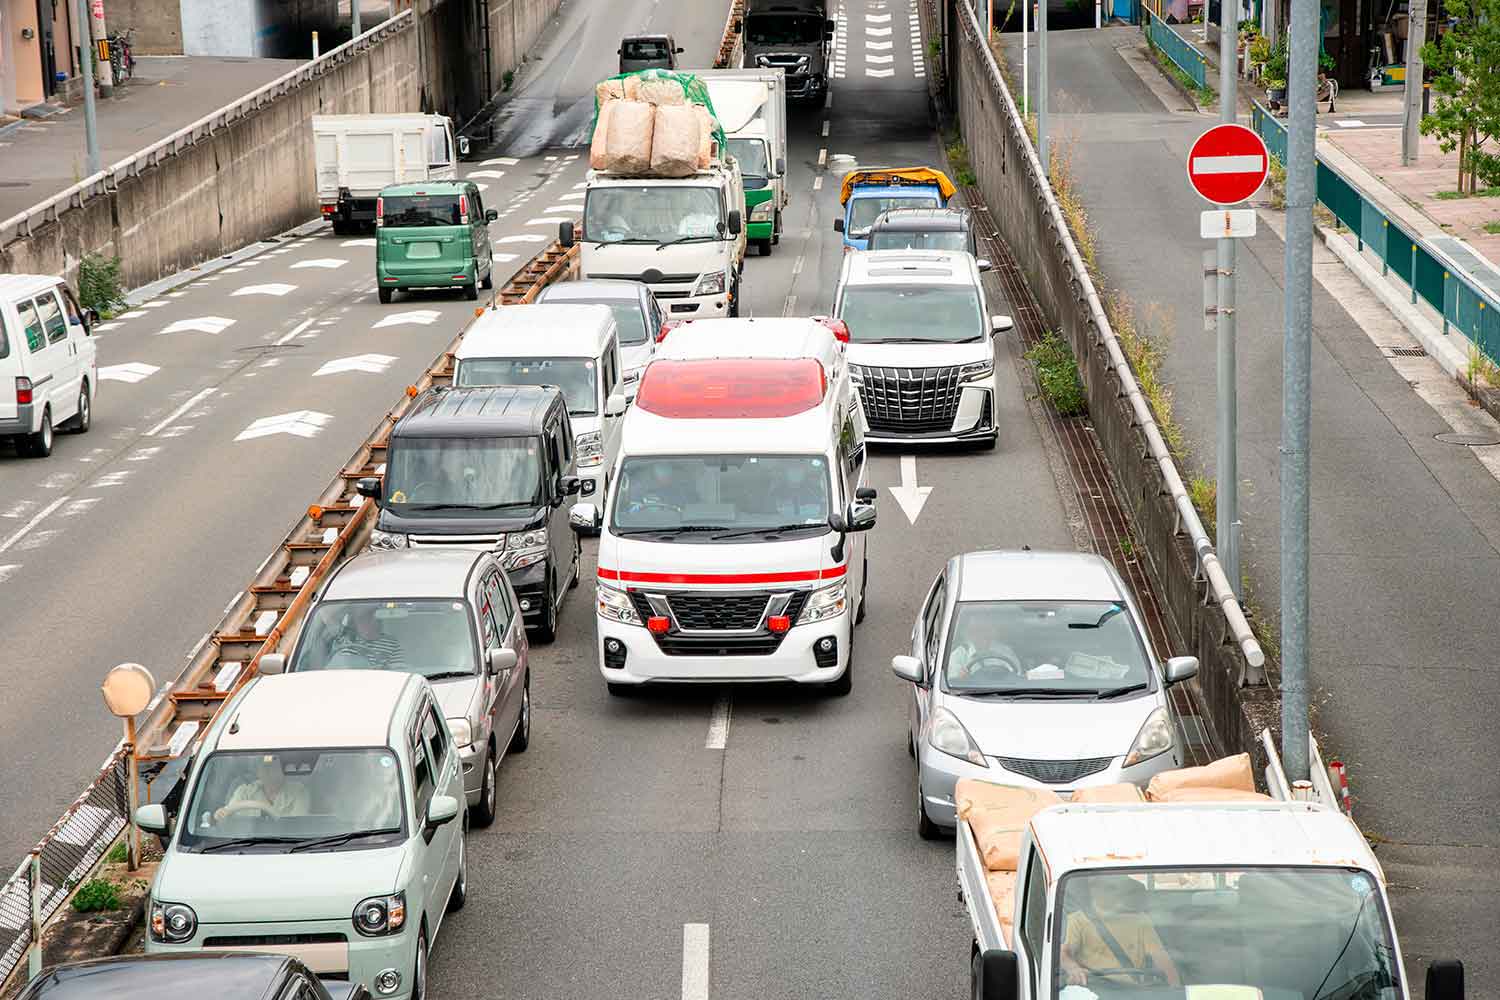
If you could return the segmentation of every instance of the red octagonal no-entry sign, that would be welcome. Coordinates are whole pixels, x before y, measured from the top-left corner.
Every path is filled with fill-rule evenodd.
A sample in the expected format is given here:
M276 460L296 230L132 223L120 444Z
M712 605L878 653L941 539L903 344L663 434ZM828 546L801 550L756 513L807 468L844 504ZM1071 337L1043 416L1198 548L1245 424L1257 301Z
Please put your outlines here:
M1190 150L1187 164L1189 178L1195 190L1207 200L1219 205L1232 205L1248 199L1262 186L1268 174L1268 155L1263 140L1251 129L1237 124L1221 124L1203 133L1195 142Z

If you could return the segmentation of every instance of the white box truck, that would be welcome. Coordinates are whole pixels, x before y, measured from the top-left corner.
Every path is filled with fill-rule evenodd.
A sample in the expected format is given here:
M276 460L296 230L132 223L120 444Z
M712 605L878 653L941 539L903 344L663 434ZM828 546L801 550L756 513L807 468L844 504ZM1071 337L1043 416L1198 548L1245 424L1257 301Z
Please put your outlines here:
M468 153L468 138L456 136L452 120L445 116L413 113L409 114L322 115L312 116L315 146L316 184L322 217L332 223L335 234L343 235L358 231L373 231L377 197L382 189L393 184L456 179L458 156Z
M739 164L745 188L745 223L747 239L763 256L769 255L783 232L782 213L789 201L787 190L787 118L786 79L783 69L710 69L694 71L706 83L717 119L726 133L727 151Z

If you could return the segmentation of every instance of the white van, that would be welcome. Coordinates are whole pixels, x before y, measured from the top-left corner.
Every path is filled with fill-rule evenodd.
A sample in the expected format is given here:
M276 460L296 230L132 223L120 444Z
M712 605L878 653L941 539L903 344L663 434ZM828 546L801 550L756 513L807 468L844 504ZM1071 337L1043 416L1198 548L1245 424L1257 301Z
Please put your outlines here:
M596 610L600 669L613 695L648 683L790 681L849 693L852 629L864 614L868 566L863 533L875 525L874 490L867 486L862 414L832 322L807 319L696 320L670 331L646 370L626 422L611 487L599 506L582 502L573 509L574 524L600 529Z
M61 278L41 275L0 275L0 438L15 437L20 455L45 458L52 452L54 428L85 432L91 427L92 406L98 387L97 352L89 331L98 317L92 310L84 310Z
M465 334L456 353L454 387L505 385L551 385L562 390L575 439L581 500L603 496L616 457L626 400L621 390L622 372L616 322L611 308L601 304L530 304L498 307L485 311Z

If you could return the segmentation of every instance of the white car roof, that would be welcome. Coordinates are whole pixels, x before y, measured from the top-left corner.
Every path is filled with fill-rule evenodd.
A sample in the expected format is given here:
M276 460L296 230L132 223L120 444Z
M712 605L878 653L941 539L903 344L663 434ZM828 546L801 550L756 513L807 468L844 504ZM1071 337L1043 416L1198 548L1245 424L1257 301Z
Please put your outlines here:
M966 252L929 250L894 249L856 252L848 255L844 280L845 285L865 284L876 285L904 284L921 285L978 285L979 277L974 258Z
M1235 803L1151 803L1124 805L1066 804L1042 810L1030 820L1034 836L1054 877L1071 870L1163 866L1204 867L1302 866L1363 868L1384 880L1382 870L1362 835L1344 815L1312 802L1239 802Z
M463 600L474 565L485 554L467 549L435 547L427 548L363 552L340 567L319 598L319 602L337 600L437 598Z
M956 599L960 601L1056 601L1123 602L1126 597L1116 575L1107 561L1092 553L1053 551L979 551L962 555Z
M455 359L507 357L597 357L617 331L612 310L603 304L546 303L505 306L484 311L464 335L455 354Z
M841 347L829 328L815 320L807 318L696 319L672 329L658 347L653 359L672 360L696 360L720 358L816 358L829 370L837 368Z
M263 749L267 750L387 745L392 719L411 685L423 683L420 677L404 672L364 670L329 670L258 677L229 709L227 725L222 723L215 748L221 750Z
M62 283L58 277L47 275L19 274L0 274L0 299L10 300L33 295L56 286Z

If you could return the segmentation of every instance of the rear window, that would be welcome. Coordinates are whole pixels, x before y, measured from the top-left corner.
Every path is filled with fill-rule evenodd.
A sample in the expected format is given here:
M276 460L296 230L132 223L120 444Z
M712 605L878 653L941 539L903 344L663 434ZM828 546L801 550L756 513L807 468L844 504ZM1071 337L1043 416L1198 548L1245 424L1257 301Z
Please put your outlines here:
M623 55L626 59L637 60L665 60L670 58L671 52L667 42L659 40L628 40L623 43Z
M382 224L388 228L402 228L461 225L460 195L455 194L383 196L382 201Z
M869 235L869 250L905 249L920 250L969 251L967 234L961 231L922 231L876 230Z

